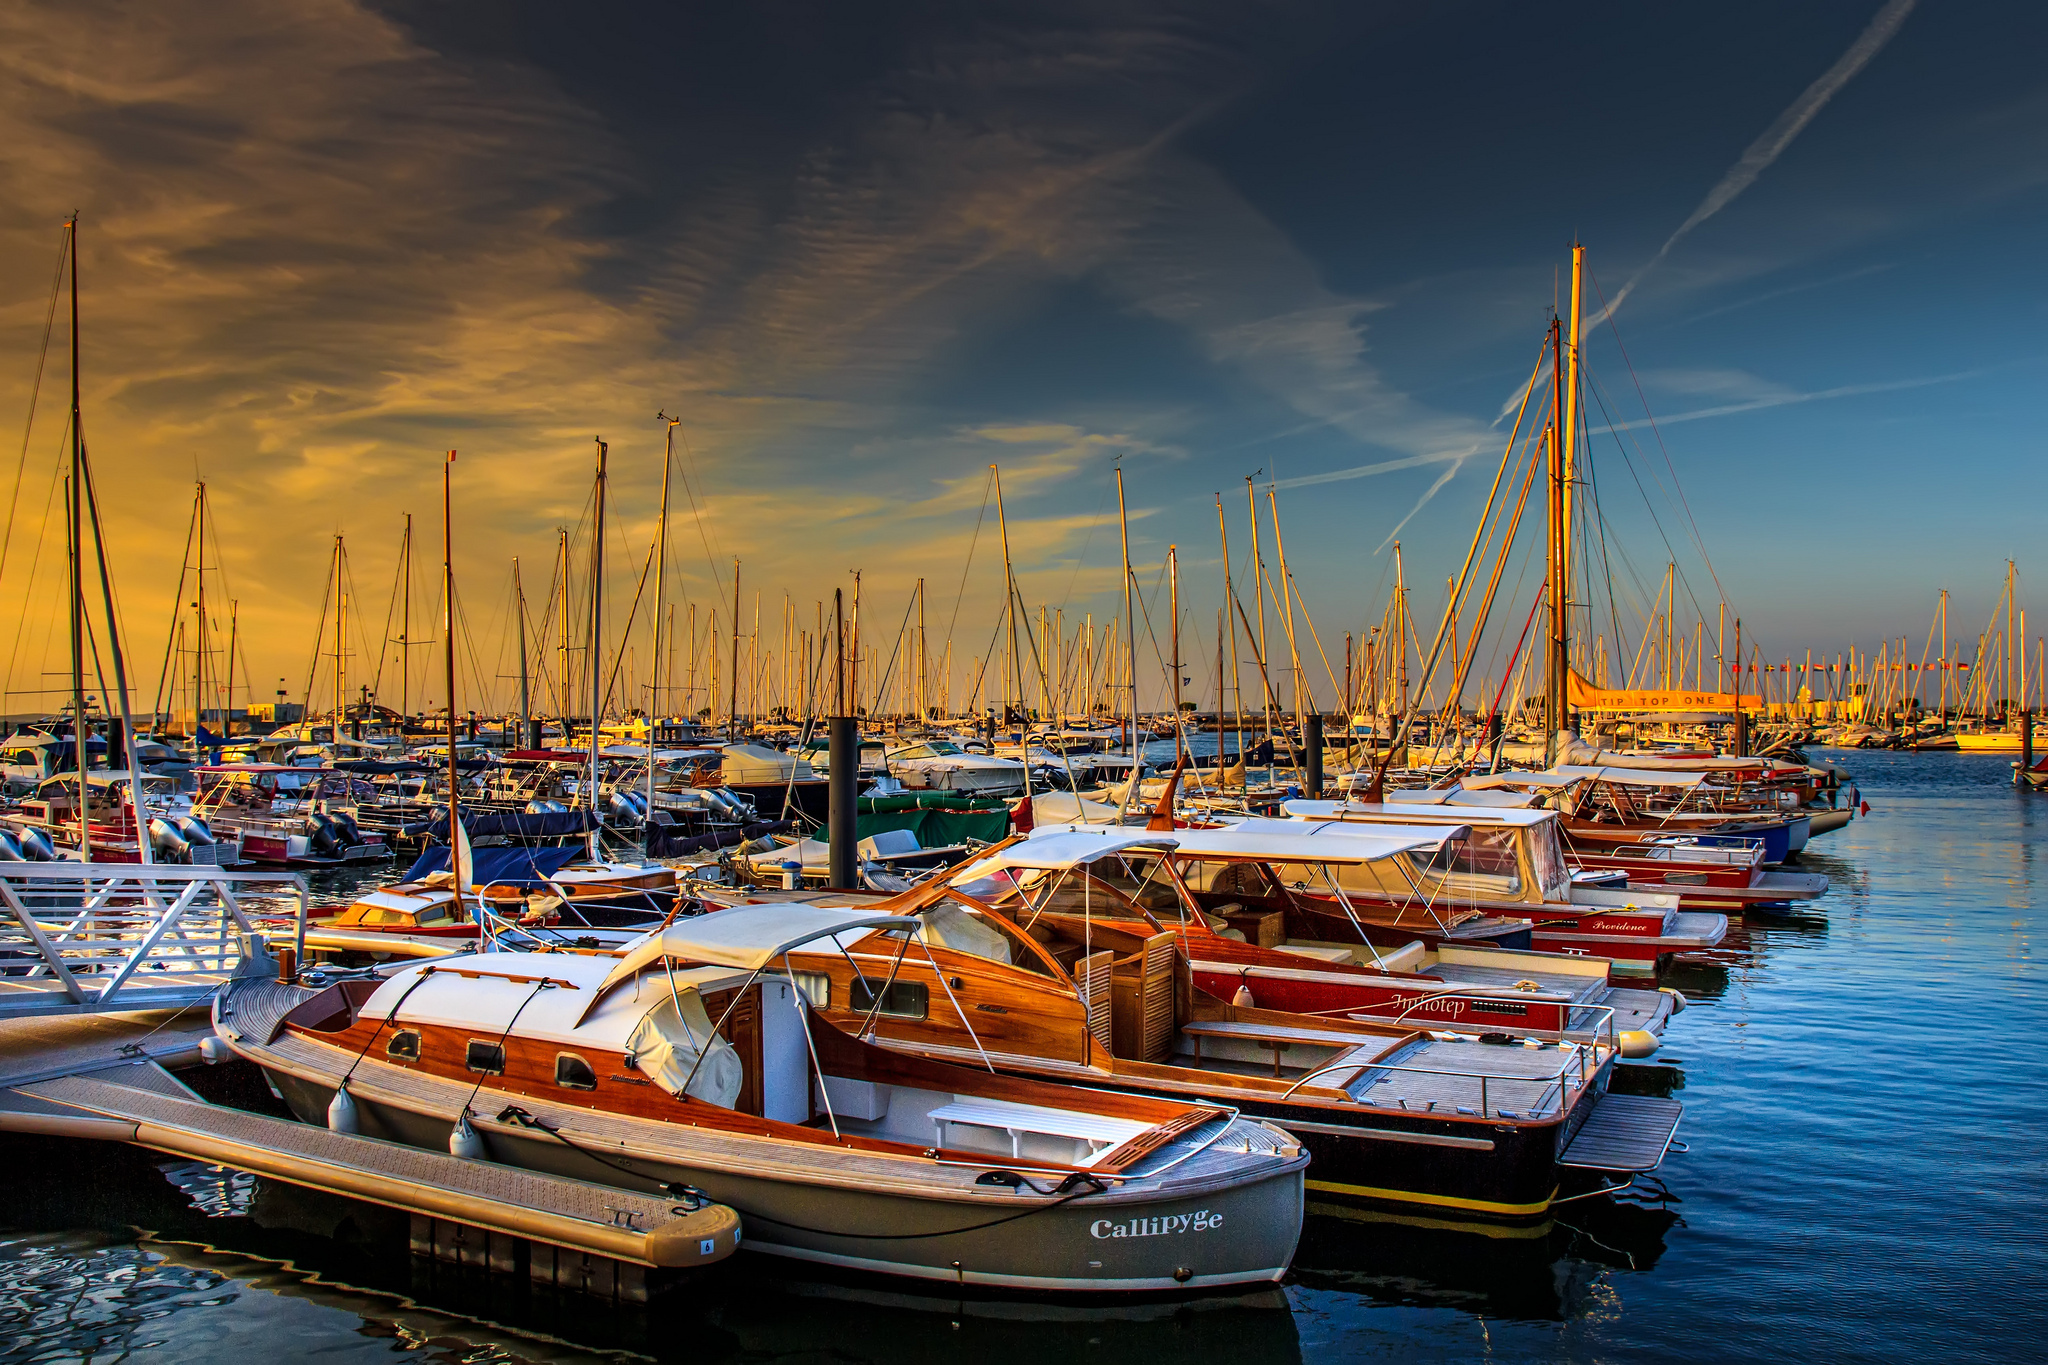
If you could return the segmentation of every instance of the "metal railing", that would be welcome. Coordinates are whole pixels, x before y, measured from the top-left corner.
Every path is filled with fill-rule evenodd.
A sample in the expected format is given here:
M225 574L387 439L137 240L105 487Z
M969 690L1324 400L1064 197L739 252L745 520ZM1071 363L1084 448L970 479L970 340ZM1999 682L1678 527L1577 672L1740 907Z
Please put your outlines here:
M64 862L0 864L0 1017L153 1008L185 1004L209 994L241 966L245 954L264 950L258 940L289 935L296 959L303 960L308 896L303 879L291 873L242 873L216 867Z

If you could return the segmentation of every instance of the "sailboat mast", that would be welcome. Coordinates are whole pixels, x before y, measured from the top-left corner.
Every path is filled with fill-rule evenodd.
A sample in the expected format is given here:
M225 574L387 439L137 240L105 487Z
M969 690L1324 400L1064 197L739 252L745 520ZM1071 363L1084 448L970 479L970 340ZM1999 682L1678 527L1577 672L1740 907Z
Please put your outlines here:
M565 526L559 530L559 574L556 612L561 636L559 681L556 695L558 709L562 724L563 747L568 748L569 736L568 718L573 695L570 668L571 647L570 641L569 586L570 565L568 531Z
M1180 615L1178 585L1177 546L1170 544L1168 551L1170 594L1170 607L1172 618L1170 635L1172 659L1170 665L1172 681L1173 716L1176 765L1187 757L1181 710L1182 696L1182 663L1180 649Z
M401 642L401 717L410 716L409 697L409 653L412 643L410 628L410 607L413 594L412 579L412 551L413 523L412 514L406 512L402 551L403 585L404 597L402 607Z
M444 562L442 591L443 603L443 646L447 700L446 730L448 757L447 769L450 861L454 893L459 900L466 888L465 870L462 861L464 842L461 832L459 805L459 770L458 766L455 650L453 634L452 518L451 507L452 466L457 453L450 449L444 462L443 501Z
M1128 542L1128 527L1123 474L1119 463L1116 473L1122 560L1125 623L1126 627L1125 672L1130 691L1130 725L1129 736L1131 767L1120 804L1120 811L1127 811L1135 795L1142 766L1140 756L1141 748L1138 737L1138 703L1135 662L1135 627L1133 597L1133 581Z
M1257 657L1261 662L1261 675L1264 686L1264 705L1262 724L1265 733L1270 737L1273 711L1278 703L1271 689L1269 673L1263 661L1268 658L1265 610L1265 586L1262 547L1259 536L1253 478L1247 475L1246 480L1251 535L1253 540L1255 581L1255 603L1257 618Z
M1550 645L1545 692L1546 766L1557 761L1557 732L1563 723L1565 698L1566 609L1563 579L1566 554L1561 416L1564 403L1564 382L1561 321L1554 317L1550 327L1553 365L1553 395L1549 447L1548 526L1549 530L1547 587L1550 603Z
M1011 697L1020 706L1023 698L1021 660L1018 645L1016 610L1019 595L1016 589L1007 533L1006 509L1000 479L1000 468L992 463L991 468L999 515L999 530L1004 564L1005 586L1005 615L1011 668L1007 686ZM1030 779L1029 722L1024 722L1019 729L1020 756L1024 765L1024 798L1027 803L1032 799ZM1005 715L1002 727L1007 728L1009 717Z
M1230 610L1235 594L1228 544L1227 523L1219 491L1215 496L1224 574L1224 606L1223 613L1229 644L1230 685L1237 700L1234 713L1236 750L1241 760L1243 753L1243 739L1242 694L1235 632L1236 621ZM1219 660L1219 709L1217 722L1219 756L1222 747L1222 695L1221 660ZM1219 757L1219 784L1222 761Z
M194 714L193 739L195 756L204 756L199 744L199 733L203 720L205 644L205 607L204 556L207 500L205 483L197 483L196 500L197 533L196 537L197 553L195 573L197 588L194 604L194 679L193 688Z
M513 562L515 605L519 654L519 716L520 728L516 744L507 747L526 747L530 739L530 706L526 609L518 559L515 555Z
M662 659L665 634L665 588L666 534L674 429L681 419L667 419L664 414L658 414L666 423L664 458L657 526L655 604L653 623L653 647L649 682L648 783L649 809L652 810L654 724L661 714Z
M345 544L343 536L337 533L335 545L334 579L334 597L337 605L335 651L336 666L335 685L335 704L333 713L334 739L340 740L345 708L345 675L344 654L346 605L344 564Z
M917 717L921 724L929 721L929 657L925 607L925 579L920 577L917 582L918 608L918 673L916 707Z
M732 666L730 672L729 687L728 740L736 740L738 727L738 705L741 589L741 561L736 556L734 566L734 604L732 618L731 653ZM857 640L857 595L856 597L856 644Z
M80 861L92 862L89 825L90 809L84 682L84 618L82 558L84 446L82 441L78 285L78 219L75 214L69 225L71 345L71 474L67 505L70 534L71 656L74 753L79 780L78 808Z
M586 649L590 687L590 734L588 752L587 802L594 816L599 812L598 789L600 766L600 726L602 703L602 613L603 595L604 519L607 472L608 444L600 437L593 437L597 447L597 462L594 485L589 630ZM597 839L594 824L591 839Z
M1577 443L1579 416L1581 306L1584 247L1575 242L1572 248L1572 279L1568 344L1564 355L1563 400L1560 408L1562 456L1559 525L1562 548L1559 555L1558 610L1567 649L1571 595L1572 491L1576 481ZM1560 723L1567 719L1568 697L1563 689L1563 670L1569 667L1568 652L1560 662Z

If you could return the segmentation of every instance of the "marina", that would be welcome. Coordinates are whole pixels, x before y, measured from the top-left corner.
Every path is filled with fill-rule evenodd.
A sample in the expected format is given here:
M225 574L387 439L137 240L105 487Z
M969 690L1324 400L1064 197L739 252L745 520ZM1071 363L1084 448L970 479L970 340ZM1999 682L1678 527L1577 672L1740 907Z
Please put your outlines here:
M1583 14L1142 1L1120 6L459 7L333 0L102 12L29 0L7 22L0 398L22 427L0 547L0 1232L0 1361L339 1359L1040 1364L1053 1356L1264 1365L1381 1360L2021 1360L2048 1305L2048 1101L2027 1065L2047 1027L2036 852L2048 838L2048 638L2028 630L2039 369L2029 304L2044 20L1884 0Z

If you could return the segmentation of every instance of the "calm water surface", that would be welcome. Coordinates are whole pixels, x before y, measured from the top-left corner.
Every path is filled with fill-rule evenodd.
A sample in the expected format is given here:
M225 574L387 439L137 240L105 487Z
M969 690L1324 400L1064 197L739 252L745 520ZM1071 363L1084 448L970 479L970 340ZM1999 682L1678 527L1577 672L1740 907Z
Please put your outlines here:
M409 1263L400 1224L380 1212L213 1169L90 1144L0 1143L10 1180L0 1244L0 1361L434 1360L455 1362L649 1359L701 1362L1105 1361L1171 1359L1227 1365L1362 1360L2020 1360L2040 1355L2048 1306L2048 998L2038 961L2036 891L2048 798L2014 793L2005 762L1988 756L1828 754L1855 772L1872 814L1817 843L1806 864L1831 876L1832 891L1807 914L1740 923L1710 962L1684 964L1667 979L1691 1000L1655 1063L1631 1070L1627 1087L1682 1097L1687 1152L1669 1158L1658 1189L1625 1203L1582 1202L1533 1235L1492 1236L1410 1222L1312 1216L1289 1284L1249 1300L1109 1311L922 1298L886 1285L806 1279L771 1261L743 1257L643 1312L546 1302Z

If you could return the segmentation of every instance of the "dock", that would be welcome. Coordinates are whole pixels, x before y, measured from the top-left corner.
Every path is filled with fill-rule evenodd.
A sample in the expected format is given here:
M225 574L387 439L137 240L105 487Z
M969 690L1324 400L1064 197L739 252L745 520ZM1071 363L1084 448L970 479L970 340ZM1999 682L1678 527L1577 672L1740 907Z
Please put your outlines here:
M173 1069L209 1064L227 1055L214 1039L210 1002L237 976L275 973L271 935L301 951L305 940L305 892L293 875L241 874L210 867L149 868L51 863L0 865L0 986L0 1132L126 1143L404 1211L411 1216L413 1254L621 1302L645 1302L652 1276L716 1263L738 1249L742 1226L732 1209L691 1196L646 1194L474 1160L210 1103L177 1078ZM289 911L258 918L249 901L258 894Z

